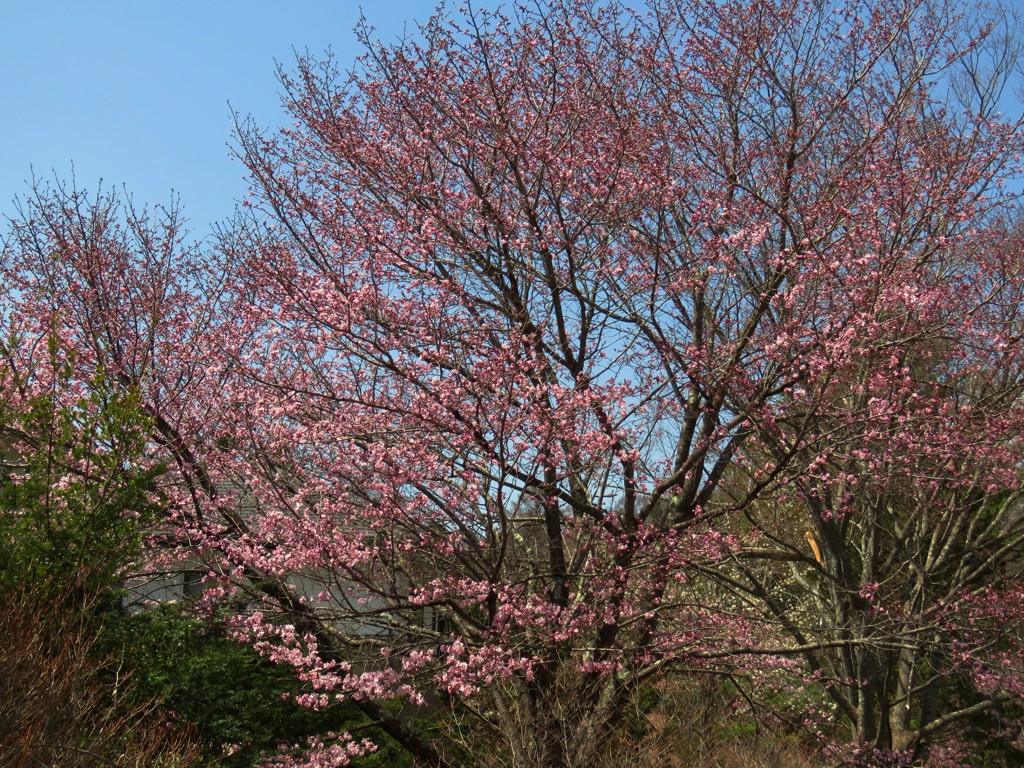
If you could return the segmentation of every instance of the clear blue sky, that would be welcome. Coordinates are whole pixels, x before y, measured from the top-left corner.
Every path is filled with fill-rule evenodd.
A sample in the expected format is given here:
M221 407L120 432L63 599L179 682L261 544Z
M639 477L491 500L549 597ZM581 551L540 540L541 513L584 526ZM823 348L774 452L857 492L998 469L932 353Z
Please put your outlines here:
M244 170L230 157L231 109L253 116L262 126L278 126L286 121L279 103L274 61L291 64L294 48L319 53L330 47L340 62L349 62L360 52L352 31L359 15L360 3L343 0L99 0L0 0L0 214L11 215L13 196L25 194L29 177L70 179L73 164L78 186L93 190L101 177L106 187L125 185L138 203L166 203L177 192L196 236L204 236L212 222L227 218L245 191ZM382 40L390 40L432 14L437 0L364 0L362 9Z

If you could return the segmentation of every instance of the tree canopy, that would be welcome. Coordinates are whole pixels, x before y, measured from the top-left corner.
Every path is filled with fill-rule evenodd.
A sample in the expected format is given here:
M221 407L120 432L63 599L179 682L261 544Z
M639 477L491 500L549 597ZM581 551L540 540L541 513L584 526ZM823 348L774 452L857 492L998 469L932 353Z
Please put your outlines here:
M243 214L212 248L185 245L175 212L156 217L58 188L29 199L2 254L5 329L23 342L5 349L11 369L34 371L43 335L56 333L81 383L102 375L135 396L149 426L148 458L172 469L160 480L171 510L158 535L161 557L183 556L210 568L206 603L236 599L235 633L271 659L297 668L309 707L350 699L425 766L458 765L457 740L415 730L408 714L456 705L495 748L496 765L593 766L613 757L628 706L643 688L681 670L728 677L760 712L760 687L814 680L821 706L801 716L833 759L897 765L950 754L958 724L1021 700L1020 635L1022 363L1022 258L1017 191L1022 125L995 112L998 85L1009 77L997 32L946 5L887 0L851 2L653 0L642 10L581 0L557 0L500 12L444 7L410 39L383 45L364 33L366 55L346 73L329 58L305 57L281 78L294 126L273 133L242 125L238 150L256 189ZM370 747L355 734L315 742L309 764L341 764Z

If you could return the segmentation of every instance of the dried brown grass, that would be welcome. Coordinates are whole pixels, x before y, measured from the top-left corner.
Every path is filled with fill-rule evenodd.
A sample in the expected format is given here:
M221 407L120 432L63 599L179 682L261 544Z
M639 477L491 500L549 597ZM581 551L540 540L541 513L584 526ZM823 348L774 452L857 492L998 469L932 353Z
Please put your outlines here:
M130 678L113 660L98 653L91 601L69 590L56 599L18 590L0 595L0 767L19 768L33 766L147 768L183 768L200 764L200 743L196 733L172 722L156 701L142 699L134 694Z

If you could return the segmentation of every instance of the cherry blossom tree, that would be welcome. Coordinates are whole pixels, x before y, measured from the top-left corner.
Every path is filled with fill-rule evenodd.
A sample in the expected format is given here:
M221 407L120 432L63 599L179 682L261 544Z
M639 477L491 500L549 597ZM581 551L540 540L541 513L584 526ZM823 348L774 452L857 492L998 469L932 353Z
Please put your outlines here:
M243 125L239 151L254 180L249 218L206 254L184 248L174 222L131 217L128 229L111 230L108 212L60 195L33 203L4 254L4 277L19 291L6 318L31 336L58 327L83 369L102 367L136 390L154 423L153 448L178 470L167 490L176 507L167 532L185 552L211 565L208 600L247 594L235 631L272 659L293 665L317 693L302 699L311 707L351 698L424 765L457 765L450 743L418 734L386 699L460 708L493 751L477 758L515 767L614 763L623 712L642 687L676 668L728 671L805 663L853 726L853 741L884 749L913 747L941 731L943 720L897 711L922 691L924 669L993 649L983 629L1006 603L982 584L1013 566L1019 548L1020 250L1007 229L1020 128L985 109L943 106L952 71L983 42L949 7L907 2L652 2L646 10L571 0L496 13L444 8L409 40L379 45L365 31L366 56L346 75L329 59L304 58L282 81L294 126L273 135ZM768 579L786 558L819 608L804 607L797 625ZM368 747L346 735L314 743L313 764L339 764ZM954 660L932 639L973 610L975 630L957 633ZM922 612L936 578L952 612ZM922 547L946 548L938 563L921 565ZM733 590L728 600L708 590L706 574ZM886 653L898 659L895 674L876 674Z
M479 716L506 739L515 763L561 764L584 759L640 681L674 663L764 644L759 626L695 604L685 574L729 558L736 545L716 525L769 493L797 490L804 499L828 499L815 477L841 501L811 503L812 530L835 568L833 527L854 516L840 506L845 486L927 476L954 512L921 494L892 534L909 546L908 525L939 546L987 503L1004 504L985 536L997 541L1017 515L1013 498L994 500L1016 484L1018 412L1017 249L983 252L980 235L1007 200L997 186L1019 148L1018 126L941 105L942 72L979 41L959 36L950 9L907 5L663 4L644 17L579 3L520 12L512 19L480 13L430 22L417 43L370 47L360 70L344 80L324 61L305 60L285 85L298 128L275 137L244 134L245 157L277 228L245 268L261 345L246 356L250 377L265 380L267 399L248 416L262 422L260 451L288 481L290 506L282 511L281 483L267 477L275 516L258 546L313 571L341 555L346 564L329 595L356 583L367 592L331 619L386 625L384 651L401 659L389 673L415 691L413 672L426 671L453 695L491 694ZM894 747L863 697L847 697L856 740ZM354 526L324 551L304 549L311 520L336 520L355 507ZM444 631L425 640L402 630L421 606L446 616ZM862 657L874 636L852 633L837 640ZM843 576L835 581L844 596L872 590ZM788 629L791 651L821 642ZM857 534L880 540L879 523L867 522Z
M851 724L853 745L872 764L883 764L883 754L898 764L919 758L979 712L996 713L1009 702L1019 702L1022 634L1019 595L1023 518L1020 503L1020 359L1014 348L1021 324L1020 224L1007 229L997 224L958 247L953 261L942 266L947 291L926 304L877 312L866 322L894 322L905 345L867 352L852 344L856 362L839 378L829 362L821 372L831 382L818 390L831 404L813 423L802 422L807 454L784 485L743 512L753 545L739 554L731 568L715 570L711 578L762 607L766 618L802 647L805 673L825 686L833 713ZM788 450L796 434L784 428L765 441L765 450ZM743 482L753 482L755 467ZM970 317L970 333L961 325Z

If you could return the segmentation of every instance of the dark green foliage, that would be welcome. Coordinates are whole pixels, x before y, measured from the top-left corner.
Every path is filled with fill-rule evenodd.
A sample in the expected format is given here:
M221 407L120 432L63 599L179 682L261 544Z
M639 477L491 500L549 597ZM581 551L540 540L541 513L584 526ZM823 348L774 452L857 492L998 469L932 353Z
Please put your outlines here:
M352 705L333 705L317 712L299 706L287 694L300 688L291 671L262 659L249 647L224 637L215 625L190 618L181 607L170 605L124 617L111 624L107 640L134 671L141 693L161 696L166 706L185 722L200 726L209 756L223 765L240 768L253 765L263 752L272 751L282 744L303 744L308 735L353 730L361 737L369 737L382 748L375 754L355 763L367 767L408 765L401 750L388 744L385 735L368 727L366 720ZM226 744L237 745L237 751L227 756L221 747Z

